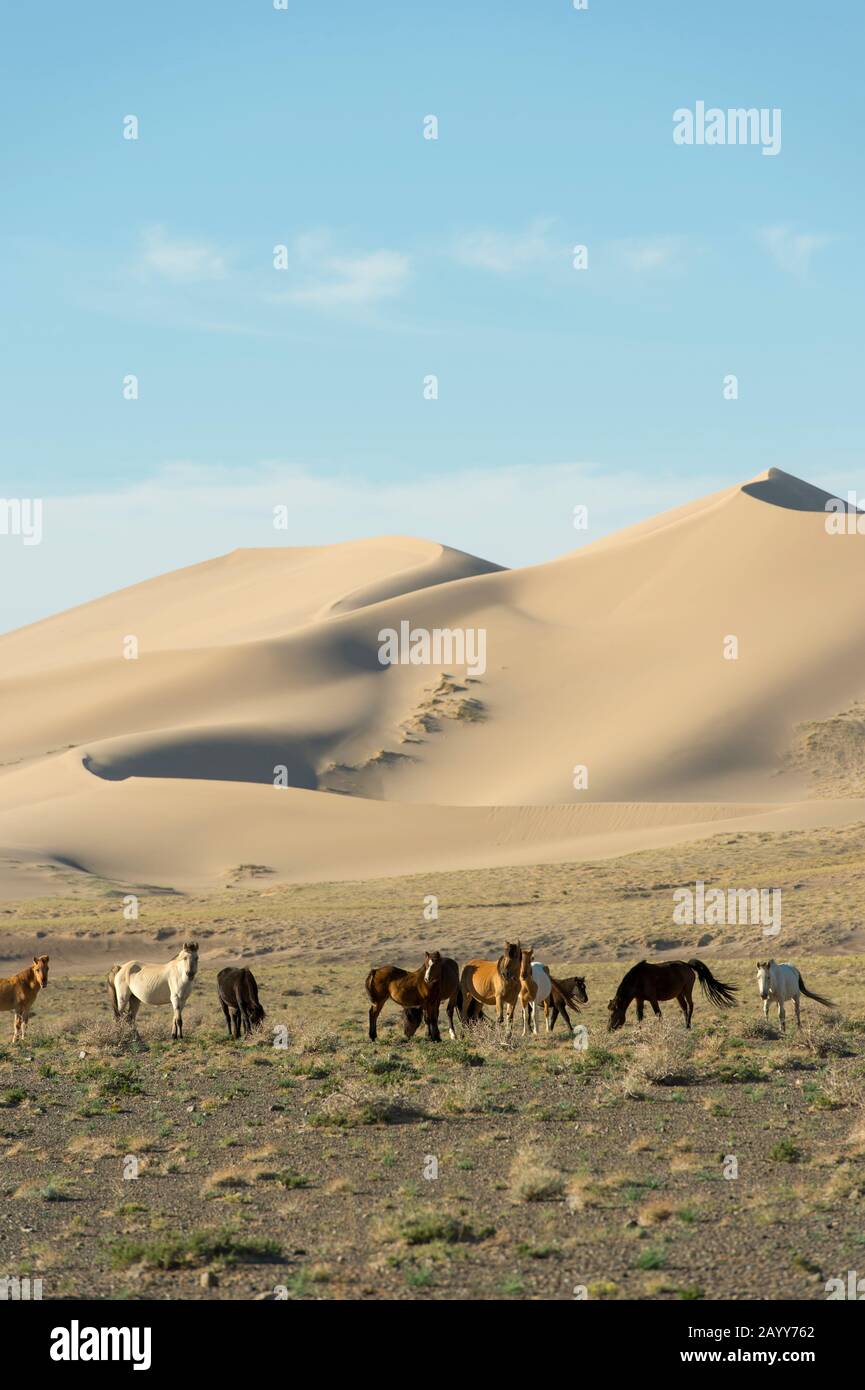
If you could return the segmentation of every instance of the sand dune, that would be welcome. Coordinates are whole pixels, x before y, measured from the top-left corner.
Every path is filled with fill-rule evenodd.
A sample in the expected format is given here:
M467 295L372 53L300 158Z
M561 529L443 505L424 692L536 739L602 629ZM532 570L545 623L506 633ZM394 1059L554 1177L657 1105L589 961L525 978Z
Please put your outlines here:
M650 837L706 834L718 820L825 824L849 821L859 792L858 719L838 722L865 684L865 619L859 597L865 572L865 539L826 533L825 493L775 470L538 566L512 572L433 543L391 538L331 547L242 551L140 584L0 639L0 857L72 864L116 880L178 884L217 881L242 862L263 863L285 877L347 877L459 866L594 857ZM484 630L487 664L473 676L454 662L382 666L379 634L406 622L414 629ZM124 660L123 641L138 639L138 659ZM587 768L588 786L574 787L576 766Z

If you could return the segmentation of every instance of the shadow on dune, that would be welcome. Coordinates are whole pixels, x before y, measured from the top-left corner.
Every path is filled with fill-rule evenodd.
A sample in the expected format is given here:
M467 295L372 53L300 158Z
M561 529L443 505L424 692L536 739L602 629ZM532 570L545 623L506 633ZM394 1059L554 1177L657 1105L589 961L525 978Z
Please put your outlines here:
M284 781L290 786L305 789L317 789L318 781L313 763L314 740L304 743L273 732L250 732L224 734L187 734L162 738L124 740L122 745L100 749L98 753L84 755L83 766L94 775L108 781L121 781L132 778L211 780L274 785L277 768L285 768Z

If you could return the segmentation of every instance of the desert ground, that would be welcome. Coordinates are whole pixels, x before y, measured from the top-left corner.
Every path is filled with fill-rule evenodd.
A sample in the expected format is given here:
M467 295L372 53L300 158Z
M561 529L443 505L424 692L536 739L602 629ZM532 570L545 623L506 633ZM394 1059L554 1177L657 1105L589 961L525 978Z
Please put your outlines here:
M163 894L141 897L138 920L125 921L119 892L4 904L4 974L31 954L51 950L51 974L21 1048L0 1035L0 1267L43 1279L43 1298L265 1298L822 1299L827 1280L862 1266L865 1189L865 952L861 932L865 824L843 832L721 836L687 847L599 862L331 884L271 886L242 874L218 896ZM560 1022L553 1034L506 1039L484 1024L438 1045L403 1037L399 1009L386 1006L375 1045L368 1040L364 976L372 963L419 964L426 946L458 956L496 954L505 938L531 943L556 974L584 973L590 1001L572 1021L587 1028L586 1047L575 1047ZM696 956L740 990L738 1007L721 1013L695 992L694 1027L687 1035L674 1003L662 1019L608 1033L606 1002L632 960ZM170 1010L141 1008L139 1044L112 1019L104 976L112 961L167 958L190 937L201 944L201 969L185 1018L185 1041L170 1042ZM777 941L748 924L711 931L671 926L672 887L696 873L709 882L770 882L782 888L785 921ZM833 1011L804 1000L802 1032L764 1024L755 985L755 957L795 960L811 989L834 1000ZM254 969L267 1015L262 1032L239 1044L228 1039L214 988L217 968L240 959ZM423 921L424 898L438 896L439 920Z

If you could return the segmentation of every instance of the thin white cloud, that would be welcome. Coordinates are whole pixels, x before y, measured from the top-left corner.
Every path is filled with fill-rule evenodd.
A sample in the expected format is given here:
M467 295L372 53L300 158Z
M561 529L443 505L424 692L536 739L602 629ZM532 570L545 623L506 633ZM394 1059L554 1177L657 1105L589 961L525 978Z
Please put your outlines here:
M177 281L221 280L226 275L226 265L224 257L210 245L202 242L188 241L170 237L163 226L150 227L144 235L140 268Z
M632 238L617 241L611 244L611 249L616 258L627 270L638 275L648 275L680 268L685 252L685 243L683 238L675 236L663 236L643 240Z
M788 226L781 225L761 229L758 235L762 244L780 270L797 278L805 278L810 270L812 259L816 252L831 242L831 237L819 234L796 233Z
M556 249L549 237L552 219L535 219L524 232L512 233L488 229L480 229L464 233L454 242L453 255L460 264L503 275L509 275L548 261L556 255Z
M397 296L408 282L411 271L411 258L404 253L382 249L359 255L335 255L326 250L323 242L312 235L299 238L295 244L296 254L308 277L307 283L291 290L286 297L292 302L325 308L345 306L367 306Z

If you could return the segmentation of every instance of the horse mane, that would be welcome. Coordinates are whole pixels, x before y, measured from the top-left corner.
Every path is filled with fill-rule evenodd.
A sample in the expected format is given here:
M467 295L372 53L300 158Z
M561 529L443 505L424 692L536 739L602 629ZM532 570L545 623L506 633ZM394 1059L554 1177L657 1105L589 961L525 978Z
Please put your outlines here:
M646 961L642 960L632 967L625 975L621 981L616 993L616 999L623 995L627 986L633 985L638 972L646 965Z

